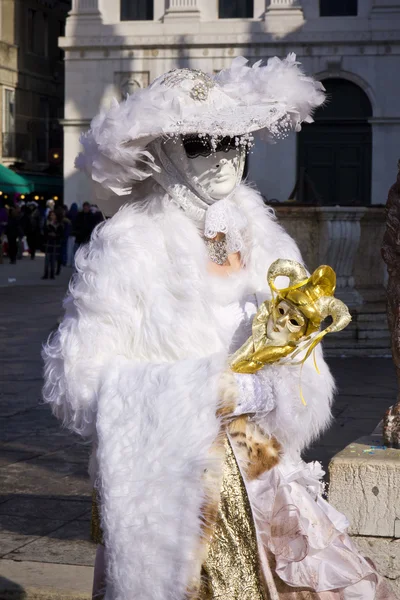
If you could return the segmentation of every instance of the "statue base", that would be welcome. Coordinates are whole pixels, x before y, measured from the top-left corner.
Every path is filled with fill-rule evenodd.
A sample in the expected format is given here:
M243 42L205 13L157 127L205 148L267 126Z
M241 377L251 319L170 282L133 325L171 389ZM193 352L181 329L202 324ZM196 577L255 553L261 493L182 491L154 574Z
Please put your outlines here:
M362 553L372 559L381 575L387 580L396 595L400 598L400 506L398 500L398 491L400 487L400 450L386 447L382 443L382 423L371 435L359 439L334 456L329 466L330 479L329 494L329 501L336 509L345 514L350 523L349 532L353 541Z

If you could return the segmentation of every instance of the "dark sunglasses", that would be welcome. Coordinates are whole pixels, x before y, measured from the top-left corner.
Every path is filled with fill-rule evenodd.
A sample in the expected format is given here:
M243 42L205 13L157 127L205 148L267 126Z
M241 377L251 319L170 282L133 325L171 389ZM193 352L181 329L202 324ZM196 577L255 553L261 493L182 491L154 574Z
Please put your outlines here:
M186 153L189 158L193 159L199 156L207 157L216 152L227 152L232 149L238 149L239 137L234 137L226 136L212 143L211 138L208 134L200 138L198 135L184 135L182 138L182 142Z

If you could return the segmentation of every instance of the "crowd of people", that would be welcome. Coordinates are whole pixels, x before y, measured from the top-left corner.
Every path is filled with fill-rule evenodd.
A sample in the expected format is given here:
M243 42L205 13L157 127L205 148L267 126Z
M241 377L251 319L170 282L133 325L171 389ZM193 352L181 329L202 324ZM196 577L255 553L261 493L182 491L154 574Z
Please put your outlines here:
M29 253L31 260L35 260L36 252L41 250L45 255L45 265L42 279L53 279L60 274L62 266L73 266L75 253L79 246L89 241L92 231L104 218L98 207L85 201L80 211L76 202L69 207L65 205L56 206L55 200L48 200L45 207L41 208L36 201L21 202L8 206L0 199L0 263L4 262L2 257L7 256L11 264L16 264L17 260L22 258L25 251Z

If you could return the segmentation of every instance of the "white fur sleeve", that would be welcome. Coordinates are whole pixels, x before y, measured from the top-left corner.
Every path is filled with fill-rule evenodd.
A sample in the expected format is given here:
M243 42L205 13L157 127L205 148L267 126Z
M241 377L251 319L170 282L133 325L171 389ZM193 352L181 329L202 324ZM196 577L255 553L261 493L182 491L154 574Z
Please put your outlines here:
M171 229L186 226L185 235L188 235L187 219L181 224L182 217L178 210L167 212L163 219L151 217L139 206L132 205L123 209L96 229L89 244L80 248L75 258L76 270L64 305L65 315L58 329L50 338L42 351L45 364L43 397L50 405L55 415L71 430L85 437L93 436L100 389L111 375L110 364L117 357L123 357L129 361L132 367L149 368L149 374L156 365L167 364L172 366L187 358L193 359L193 378L205 376L203 365L223 351L224 346L216 329L206 300L196 287L187 283L189 276L196 278L197 258L196 252L204 252L204 245L194 225L195 239L190 245L196 260L186 257L186 252L175 248L175 239L183 239L184 235L170 236ZM168 239L174 248L165 247Z
M69 297L66 304L66 315L58 329L49 339L43 349L44 367L44 377L43 398L50 406L56 417L61 420L66 428L84 437L95 437L96 417L100 392L110 380L118 381L120 374L114 358L126 359L130 366L133 382L135 370L143 378L147 368L149 378L157 376L157 369L164 365L164 371L178 369L183 360L168 361L162 357L150 361L134 355L127 346L127 336L121 333L123 322L118 323L118 317L112 322L108 323L89 312L83 313L78 310L75 302ZM226 357L224 353L213 353L208 356L193 358L191 362L192 368L191 381L197 381L199 386L207 377L210 363L217 365L220 376L226 368ZM215 393L215 413L219 407ZM129 397L129 388L124 393Z
M260 423L267 432L274 435L284 446L287 451L301 451L320 435L328 426L331 420L331 405L335 389L334 381L328 366L323 358L321 347L316 347L316 360L319 372L315 369L314 362L311 357L306 362L303 367L277 364L265 367L259 374L273 386L275 407L269 414L263 417ZM302 392L306 405L301 401Z

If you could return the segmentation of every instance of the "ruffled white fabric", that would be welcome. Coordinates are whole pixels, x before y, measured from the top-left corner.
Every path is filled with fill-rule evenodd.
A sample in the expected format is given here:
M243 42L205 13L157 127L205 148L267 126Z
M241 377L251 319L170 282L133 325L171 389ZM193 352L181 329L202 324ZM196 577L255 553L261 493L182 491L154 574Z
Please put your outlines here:
M208 208L205 221L204 234L206 238L213 239L219 233L224 233L226 236L227 254L243 251L244 246L242 234L248 224L245 216L230 198L225 198L215 203Z
M237 405L233 415L238 416L244 414L259 413L267 413L274 409L275 403L271 382L268 383L264 381L256 374L246 374L234 373L235 379L237 385L238 393Z
M348 522L346 518L322 498L319 478L324 474L318 462L307 464L300 460L297 465L284 463L264 474L258 479L247 483L249 497L252 505L257 529L263 549L274 554L276 561L276 571L280 578L290 586L309 588L317 592L333 590L341 590L341 600L374 600L378 579L378 575L369 562L361 556L346 533Z

